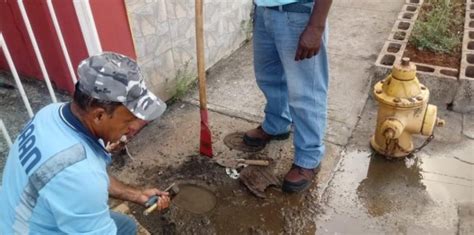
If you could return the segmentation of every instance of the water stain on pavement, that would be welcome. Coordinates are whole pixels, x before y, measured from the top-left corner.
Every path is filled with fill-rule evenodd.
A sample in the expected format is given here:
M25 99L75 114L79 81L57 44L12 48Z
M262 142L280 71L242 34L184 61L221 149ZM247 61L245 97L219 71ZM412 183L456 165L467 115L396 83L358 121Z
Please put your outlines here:
M325 204L326 212L318 226L318 231L325 233L430 233L455 233L457 225L457 204L464 202L474 201L473 189L474 185L474 166L458 160L451 155L429 155L420 152L416 157L399 160L389 160L368 151L353 150L347 153L337 173L323 199Z

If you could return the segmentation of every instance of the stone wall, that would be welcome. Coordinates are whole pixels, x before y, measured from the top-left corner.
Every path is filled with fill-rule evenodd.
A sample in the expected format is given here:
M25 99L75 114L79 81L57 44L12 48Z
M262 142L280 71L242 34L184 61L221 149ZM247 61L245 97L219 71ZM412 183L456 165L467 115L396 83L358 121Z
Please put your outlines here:
M142 69L148 86L163 99L168 99L186 84L196 78L195 15L195 0L125 0L137 56L137 60ZM252 0L204 0L204 19L206 68L208 68L240 47L245 40L249 38L251 29L250 16L252 5Z

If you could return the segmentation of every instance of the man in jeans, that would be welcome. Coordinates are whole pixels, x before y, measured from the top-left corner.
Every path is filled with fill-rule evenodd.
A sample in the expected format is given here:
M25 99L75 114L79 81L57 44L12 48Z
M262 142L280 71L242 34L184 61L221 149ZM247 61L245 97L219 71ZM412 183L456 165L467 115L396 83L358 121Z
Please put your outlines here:
M3 183L0 192L0 234L135 234L137 229L134 221L127 216L110 211L107 203L109 196L143 205L153 195L161 196L158 202L159 208L166 208L169 204L168 193L160 191L156 188L140 189L126 185L107 173L107 166L111 161L111 155L109 151L120 144L119 140L140 125L140 119L148 121L158 118L165 111L166 105L153 94L146 89L144 81L136 62L125 56L116 53L106 52L91 57L80 63L78 70L79 79L72 102L51 104L40 110L24 128L10 149L3 176ZM107 148L105 143L112 143Z
M284 178L283 190L289 192L298 192L308 188L318 170L325 151L323 139L325 134L327 113L327 96L329 75L327 49L327 32L326 21L332 0L290 0L254 0L255 6L253 39L254 53L254 66L257 83L266 98L265 117L262 125L245 133L244 142L251 146L263 146L273 139L285 139L289 137L290 123L294 124L294 142L295 150L294 163Z

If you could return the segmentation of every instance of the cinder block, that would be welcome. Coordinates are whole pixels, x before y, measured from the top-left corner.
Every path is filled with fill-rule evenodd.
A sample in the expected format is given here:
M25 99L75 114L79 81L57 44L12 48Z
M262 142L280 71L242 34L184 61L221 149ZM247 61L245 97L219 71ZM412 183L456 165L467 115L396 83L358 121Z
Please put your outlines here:
M408 33L409 31L410 33L413 28L414 24L414 22L405 20L397 20L394 26L393 30L403 31Z
M384 66L388 68L391 68L401 57L405 49L407 43L403 42L391 41L386 41L382 50L377 59L376 64L378 66Z
M447 107L448 104L452 103L457 91L459 84L457 77L452 77L440 75L441 74L436 69L434 73L423 72L417 72L417 76L420 82L427 87L430 91L430 103L434 104L440 107Z
M453 102L453 110L457 112L474 114L474 79L465 77L461 77L460 80L460 84L459 89L458 89ZM474 67L471 68L474 70Z
M405 0L406 4L421 5L423 2L423 0L406 0L406 2Z
M408 41L409 35L407 32L408 31L398 30L393 30L389 35L388 40L391 41L402 42L406 43Z
M403 6L402 11L402 12L413 13L418 14L419 12L420 7L419 5L407 4Z

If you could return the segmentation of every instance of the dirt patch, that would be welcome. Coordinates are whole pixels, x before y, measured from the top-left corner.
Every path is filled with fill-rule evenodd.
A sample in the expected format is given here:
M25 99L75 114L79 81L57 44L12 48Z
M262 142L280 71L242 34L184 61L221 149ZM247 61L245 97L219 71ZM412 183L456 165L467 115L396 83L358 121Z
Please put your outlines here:
M411 61L415 62L420 63L439 66L452 68L459 69L461 60L461 52L450 54L440 54L429 51L419 50L412 45L408 44L405 50L403 57L409 57Z

